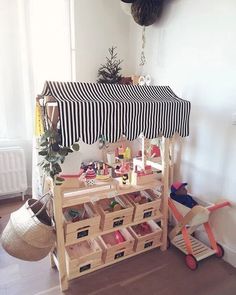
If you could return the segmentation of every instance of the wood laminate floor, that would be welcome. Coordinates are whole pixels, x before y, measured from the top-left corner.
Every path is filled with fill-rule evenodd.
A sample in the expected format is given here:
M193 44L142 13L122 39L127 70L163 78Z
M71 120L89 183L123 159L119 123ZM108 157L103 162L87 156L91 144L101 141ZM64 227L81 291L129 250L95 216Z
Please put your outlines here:
M168 251L162 252L156 249L146 253L129 259L74 280L69 283L70 287L66 295L236 295L236 269L226 263L221 259L215 257L211 257L200 262L198 270L193 272L186 267L184 263L184 255L172 246ZM37 262L27 262L16 259L10 256L0 247L0 295L57 295L61 294L59 286L58 274L57 270L50 268L49 257ZM0 203L0 231L2 231L9 218L10 213L22 205L22 201L11 201L9 202L5 201Z

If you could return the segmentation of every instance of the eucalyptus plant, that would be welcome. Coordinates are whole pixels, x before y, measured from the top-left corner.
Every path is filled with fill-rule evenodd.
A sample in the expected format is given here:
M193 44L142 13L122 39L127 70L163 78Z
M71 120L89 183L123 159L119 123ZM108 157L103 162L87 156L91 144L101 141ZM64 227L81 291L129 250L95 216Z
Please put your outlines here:
M61 144L61 135L58 130L51 127L42 134L40 138L40 142L39 155L43 158L39 164L46 175L50 176L53 180L56 185L60 185L64 182L64 178L58 176L60 172L62 172L61 166L64 162L66 157L69 153L73 153L75 151L79 151L80 147L78 143L73 144L71 147L63 147Z

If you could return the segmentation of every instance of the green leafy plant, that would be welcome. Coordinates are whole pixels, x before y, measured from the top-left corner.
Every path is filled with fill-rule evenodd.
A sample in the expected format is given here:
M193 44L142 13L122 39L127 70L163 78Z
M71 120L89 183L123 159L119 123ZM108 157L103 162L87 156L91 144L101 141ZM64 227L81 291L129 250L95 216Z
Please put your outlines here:
M39 164L46 175L50 176L53 180L56 185L61 185L65 179L57 175L62 171L61 166L64 162L66 157L69 153L74 153L72 152L77 151L81 148L78 143L73 144L70 148L68 147L63 147L61 144L61 136L59 132L52 127L45 131L40 138L40 142L39 155L43 158Z
M117 53L115 53L116 47L113 47L112 45L112 47L108 49L110 56L108 57L106 57L106 64L102 65L101 66L98 71L98 78L97 82L100 83L117 84L119 83L121 79L121 75L119 74L121 70L120 64L122 63L122 60L118 60L117 57Z
M101 135L98 140L99 144L99 149L103 149L105 146L107 148L109 146L107 141L105 137L106 136Z

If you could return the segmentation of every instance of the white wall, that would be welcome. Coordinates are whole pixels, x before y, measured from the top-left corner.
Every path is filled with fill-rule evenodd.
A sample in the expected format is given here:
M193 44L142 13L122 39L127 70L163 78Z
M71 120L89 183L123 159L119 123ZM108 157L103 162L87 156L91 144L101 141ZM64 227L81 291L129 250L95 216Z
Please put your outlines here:
M78 81L91 82L95 82L97 77L98 67L106 62L106 56L108 56L108 49L115 45L117 48L118 58L124 60L121 66L123 75L127 74L128 62L127 58L129 50L128 46L127 46L129 38L129 18L121 11L119 1L115 0L101 0L97 1L75 0L75 23L76 45L76 77Z
M108 56L108 49L116 45L117 58L123 60L121 65L122 69L121 75L125 75L129 74L128 69L128 59L129 49L127 45L129 38L129 17L124 14L120 7L119 1L115 0L103 0L97 1L75 0L75 42L76 76L76 80L81 82L96 82L98 69L100 65L106 63L106 56ZM98 147L97 143L91 146L80 143L81 147L80 151L77 153L73 153L63 166L63 170L66 172L77 172L82 160L97 160L102 158L102 154Z
M173 0L166 2L161 19L152 26L148 27L146 31L146 53L147 63L143 69L143 73L148 73L152 75L155 85L170 85L179 96L191 101L192 107L190 125L190 136L182 141L178 148L179 161L180 165L176 170L176 178L189 182L189 189L196 195L203 199L214 202L223 197L235 202L236 188L235 168L236 164L236 125L231 125L232 114L236 112L236 101L235 97L236 89L235 77L236 73L236 2L232 0L225 1L215 0ZM214 218L214 225L218 240L233 251L236 256L236 238L235 234L236 220L236 208L216 212ZM133 58L132 63L135 72L140 72L140 68L138 68L141 30L132 20L130 46ZM234 263L236 267L236 259L234 255Z

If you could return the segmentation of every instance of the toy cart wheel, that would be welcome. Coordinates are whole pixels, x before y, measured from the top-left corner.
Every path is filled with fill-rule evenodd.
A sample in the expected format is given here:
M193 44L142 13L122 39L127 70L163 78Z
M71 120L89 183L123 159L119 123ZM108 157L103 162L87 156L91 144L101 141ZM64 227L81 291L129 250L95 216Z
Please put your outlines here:
M223 247L219 244L217 242L217 248L218 252L214 255L216 255L216 257L220 258L224 256L224 251Z
M189 254L185 256L185 262L188 267L189 268L193 271L197 269L198 265L198 263L196 259L192 254Z

